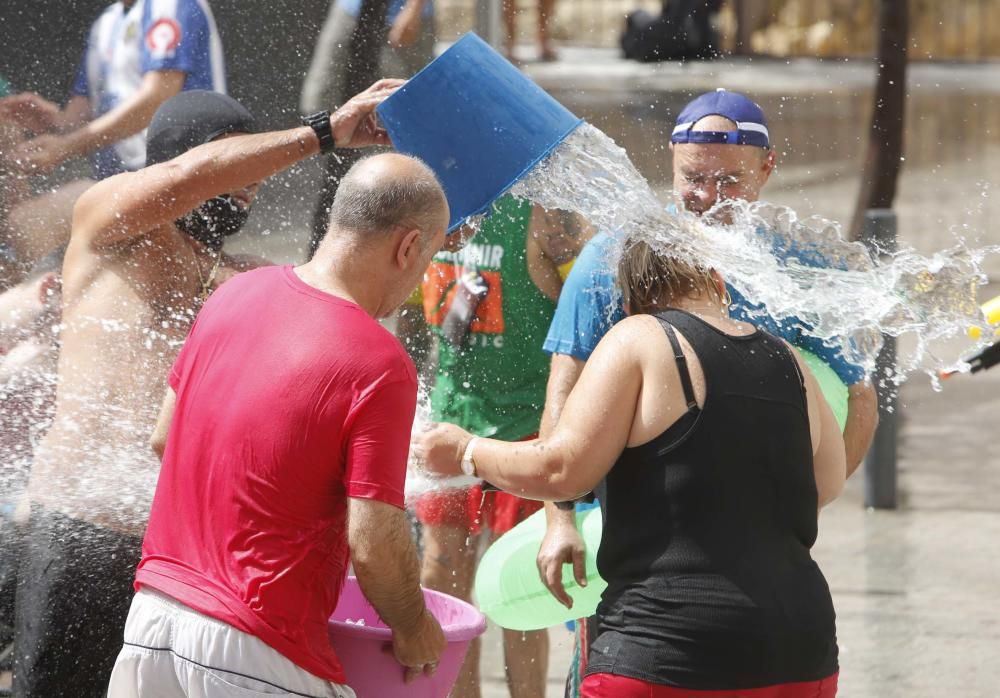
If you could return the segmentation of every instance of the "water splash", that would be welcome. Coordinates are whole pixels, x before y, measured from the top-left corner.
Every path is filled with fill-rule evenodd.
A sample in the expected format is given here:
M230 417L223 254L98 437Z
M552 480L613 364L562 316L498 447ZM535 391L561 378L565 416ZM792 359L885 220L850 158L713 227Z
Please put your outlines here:
M451 489L468 487L482 483L480 479L465 475L450 477L443 477L431 475L424 471L416 461L411 451L408 459L405 486L405 497L407 504L411 505L419 498L428 493ZM413 434L424 430L432 422L429 391L423 385L418 392L417 408L412 429Z
M57 323L58 316L38 315L36 328L0 361L0 510L10 515L26 489L33 501L54 512L135 532L144 528L159 469L159 460L148 445L164 390L161 381L186 334L194 314L190 307L167 304L159 308L148 324L135 325L116 318L84 315ZM60 344L69 332L93 335L98 333L109 342L103 356L108 366L128 366L129 372L77 364L60 379L57 363ZM18 362L15 354L32 344L41 347L37 355ZM119 388L128 380L134 386L127 396ZM0 334L9 334L9 328L0 320ZM56 409L57 391L60 408Z
M12 516L23 491L27 486L34 446L51 423L56 382L54 349L41 342L29 340L20 344L11 352L0 358L0 455L0 516Z
M844 241L839 224L816 217L801 219L793 209L763 202L723 202L701 217L682 211L682 205L664 206L621 148L595 127L584 123L510 191L550 209L577 210L602 231L615 231L615 239L638 238L683 259L713 267L741 294L765 306L774 318L798 317L806 326L802 330L832 345L839 345L847 358L873 374L883 335L916 337L913 349L900 350L897 369L892 379L897 385L916 369L936 377L939 371L963 366L960 357L938 356L931 343L966 333L970 326L986 326L976 298L976 289L987 281L981 265L986 256L1000 252L1000 247L972 248L957 238L954 246L928 257L905 247L890 255L873 256L862 243ZM619 249L607 259L610 269L616 267Z

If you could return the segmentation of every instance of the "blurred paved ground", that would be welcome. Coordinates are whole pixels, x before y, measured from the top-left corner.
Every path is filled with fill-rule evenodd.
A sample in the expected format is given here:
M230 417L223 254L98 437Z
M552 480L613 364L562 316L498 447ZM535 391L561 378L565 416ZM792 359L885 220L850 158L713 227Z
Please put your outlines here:
M625 89L632 91L686 89L702 91L722 86L733 90L738 83L757 94L768 92L810 94L830 90L870 86L873 81L873 60L864 58L836 59L749 57L731 57L715 61L682 63L674 62L642 64L621 59L616 48L561 47L559 61L551 63L531 62L531 49L520 45L514 54L526 60L523 67L526 73L547 89L553 86L598 92ZM971 91L1000 92L995 62L970 63L952 62L910 62L910 88L942 89L953 88Z

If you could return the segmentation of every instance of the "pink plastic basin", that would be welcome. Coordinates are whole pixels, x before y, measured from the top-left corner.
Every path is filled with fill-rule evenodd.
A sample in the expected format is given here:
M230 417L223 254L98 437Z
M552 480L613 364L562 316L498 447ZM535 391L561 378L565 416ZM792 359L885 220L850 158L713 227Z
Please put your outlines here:
M408 685L403 682L404 670L387 646L391 644L391 632L364 596L355 578L349 575L346 580L337 606L329 622L329 638L346 674L348 684L360 698L391 698L397 696L412 698L447 698L456 680L470 642L486 630L486 618L476 608L456 598L431 590L423 589L426 606L441 625L448 644L440 659L436 673L432 677L421 676ZM363 625L355 624L359 619L364 621Z

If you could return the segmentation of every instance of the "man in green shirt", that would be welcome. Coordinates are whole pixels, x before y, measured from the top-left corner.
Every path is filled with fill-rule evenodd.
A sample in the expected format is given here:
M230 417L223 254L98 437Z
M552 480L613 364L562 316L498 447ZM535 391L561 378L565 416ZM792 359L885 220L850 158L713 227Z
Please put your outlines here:
M431 397L432 419L459 424L476 434L510 440L536 436L543 408L549 367L542 347L561 287L559 268L576 255L587 236L574 216L548 211L508 195L498 200L470 244L457 252L438 252L427 272L422 289L425 315L438 340L438 365ZM465 599L470 599L480 536L487 528L493 540L542 507L540 503L477 487L433 492L418 499L415 509L424 531L423 585ZM528 632L503 631L508 684L513 697L544 697L548 650L547 631ZM471 648L452 695L457 698L479 698L478 643Z

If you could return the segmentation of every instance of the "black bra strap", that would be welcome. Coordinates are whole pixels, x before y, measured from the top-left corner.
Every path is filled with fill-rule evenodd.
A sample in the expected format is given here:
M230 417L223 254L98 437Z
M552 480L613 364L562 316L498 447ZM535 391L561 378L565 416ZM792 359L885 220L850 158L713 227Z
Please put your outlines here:
M688 410L692 410L698 407L695 397L686 358L684 355L674 329L671 324L661 318L658 318L664 330L673 349L675 360L677 365Z

